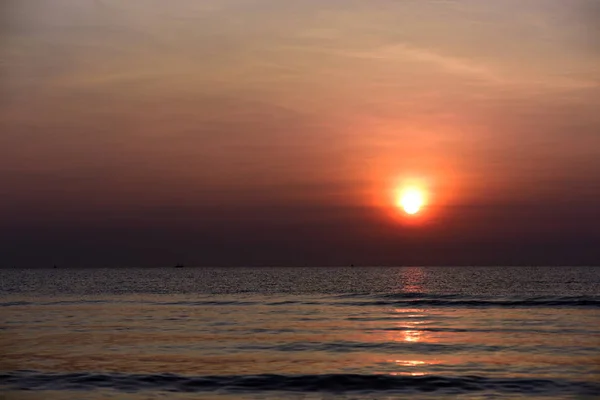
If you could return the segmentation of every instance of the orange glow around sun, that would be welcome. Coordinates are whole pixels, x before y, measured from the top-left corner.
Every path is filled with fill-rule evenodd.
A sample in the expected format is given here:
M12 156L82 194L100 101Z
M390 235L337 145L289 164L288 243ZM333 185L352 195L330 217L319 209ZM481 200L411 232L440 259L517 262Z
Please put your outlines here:
M434 187L434 179L429 177L415 175L417 176L411 177L393 177L381 179L377 181L372 190L372 204L382 211L390 220L398 222L402 224L416 225L429 224L438 212L437 208L439 199Z
M451 214L463 187L460 177L450 161L441 156L436 159L428 159L420 165L413 167L408 167L384 155L378 160L372 164L368 172L369 187L365 192L368 196L365 200L375 209L383 221L402 226L414 228L420 227L425 228L440 224Z

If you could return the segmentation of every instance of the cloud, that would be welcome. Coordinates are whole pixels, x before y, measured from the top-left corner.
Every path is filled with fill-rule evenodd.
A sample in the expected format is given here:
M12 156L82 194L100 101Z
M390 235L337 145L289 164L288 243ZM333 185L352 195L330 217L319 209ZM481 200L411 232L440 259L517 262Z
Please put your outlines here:
M384 58L405 57L413 60L430 64L440 68L448 72L480 78L495 83L501 83L503 80L489 67L471 60L438 53L428 49L413 47L406 44L402 44L384 47L375 51L373 57Z

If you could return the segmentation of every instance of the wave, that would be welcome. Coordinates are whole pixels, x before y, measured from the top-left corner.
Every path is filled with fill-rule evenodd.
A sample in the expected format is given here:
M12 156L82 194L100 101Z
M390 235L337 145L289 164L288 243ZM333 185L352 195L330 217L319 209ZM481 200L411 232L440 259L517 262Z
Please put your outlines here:
M415 307L505 307L573 307L600 308L600 296L549 296L527 297L481 297L451 294L402 293L394 293L392 294L378 294L374 295L354 294L336 296L340 301L336 304L351 306L392 306Z
M381 327L370 327L369 330L374 331L385 331L392 332L396 331L403 332L437 332L460 333L531 333L532 329L530 328L509 328L505 327L481 328L475 328L471 327L467 328L456 328L412 326L383 326ZM600 330L594 330L590 328L582 329L565 328L553 329L544 328L542 333L549 334L557 334L561 335L570 334L579 334L586 335L591 334L596 335L600 335ZM348 320L365 320L372 321L383 320L380 318L368 318L349 317ZM397 318L386 319L389 320L397 320Z
M549 296L527 297L487 297L450 294L438 294L416 293L405 293L371 294L366 293L352 294L344 294L317 299L313 298L303 299L297 298L274 301L268 297L241 300L209 299L177 301L136 301L120 299L116 300L98 300L86 299L51 301L47 302L17 301L0 302L0 307L25 306L34 306L93 304L124 303L131 303L148 304L160 306L245 306L260 305L278 307L293 305L316 305L349 306L360 307L364 306L425 307L512 308L554 307L567 308L600 308L600 296Z
M169 301L165 302L155 301L112 300L87 300L68 300L41 302L25 301L18 301L0 302L0 307L23 306L43 306L66 305L95 304L143 304L165 306L179 305L188 306L226 306L237 305L242 306L263 304L258 301L221 300L209 300L187 301Z
M481 351L494 352L506 350L505 346L489 346L485 345L477 346L471 345L424 343L382 342L349 342L298 342L279 344L246 344L235 347L236 351L259 351L302 352L308 351L313 352L324 352L339 353L373 351L385 352L385 353L401 351L415 353L431 353L442 354L476 350Z
M554 353L568 351L570 355L585 354L596 351L595 347L569 346L559 346L537 345L532 346L457 344L401 342L363 342L339 341L337 342L294 342L279 344L245 344L233 347L236 351L267 351L290 352L317 352L340 353L365 352L392 353L402 352L404 354L454 354L461 352L496 353L500 352L517 351L521 353ZM223 347L223 349L231 349L232 347ZM213 345L213 349L219 348Z
M270 375L198 376L194 377L171 374L112 374L72 373L54 374L31 371L22 371L0 374L0 387L20 390L78 390L111 389L119 391L136 391L153 390L175 392L232 391L246 391L250 392L271 391L316 392L361 392L365 393L382 392L412 393L419 392L436 392L442 394L456 394L479 391L503 393L570 395L592 395L600 392L600 384L553 379L495 378L476 376L459 376L455 377L435 376L402 376L380 375L338 374L308 375Z

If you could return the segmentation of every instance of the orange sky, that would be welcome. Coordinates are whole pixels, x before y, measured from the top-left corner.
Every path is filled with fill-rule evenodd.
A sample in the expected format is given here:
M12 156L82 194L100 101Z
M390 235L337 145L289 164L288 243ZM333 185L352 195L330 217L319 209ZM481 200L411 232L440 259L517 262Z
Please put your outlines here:
M392 243L402 236L418 249L410 260L431 264L421 249L445 243L454 259L469 262L470 243L485 236L487 242L505 241L509 232L531 235L558 229L565 234L531 243L531 248L542 248L550 239L564 247L558 256L576 261L572 254L598 254L571 244L594 242L600 235L591 220L599 215L600 141L600 67L598 7L593 0L474 0L340 1L218 0L128 1L106 0L11 0L4 4L0 52L0 186L0 216L5 222L7 235L16 228L23 236L9 246L16 259L30 246L50 247L46 235L68 243L82 235L100 241L125 227L147 233L148 226L165 235L184 226L185 249L169 252L201 264L193 237L199 232L227 249L250 247L252 263L269 263L269 243L300 242L326 224L332 236L342 231L351 236L305 260L337 263L352 242L366 246L354 256L362 262L402 262ZM428 192L428 206L420 218L428 223L419 228L394 214L392 192L403 182L423 182ZM137 255L143 240L130 249L114 250L114 256L144 264L148 259ZM307 244L276 258L291 263L316 249ZM243 242L247 231L261 230L262 244ZM514 254L514 259L535 262L542 250ZM506 252L497 249L471 259L475 263ZM227 233L214 239L215 226ZM51 256L67 260L65 254L51 252ZM287 226L283 233L272 226ZM230 263L244 263L243 256ZM217 251L209 259L220 260Z

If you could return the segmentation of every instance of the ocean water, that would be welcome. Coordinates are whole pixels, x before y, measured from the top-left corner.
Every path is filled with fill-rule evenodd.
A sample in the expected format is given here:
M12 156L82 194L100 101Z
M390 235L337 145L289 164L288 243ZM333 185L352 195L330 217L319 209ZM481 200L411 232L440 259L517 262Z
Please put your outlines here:
M472 267L314 268L14 269L0 270L0 399L322 399L461 398L600 399L600 267Z

